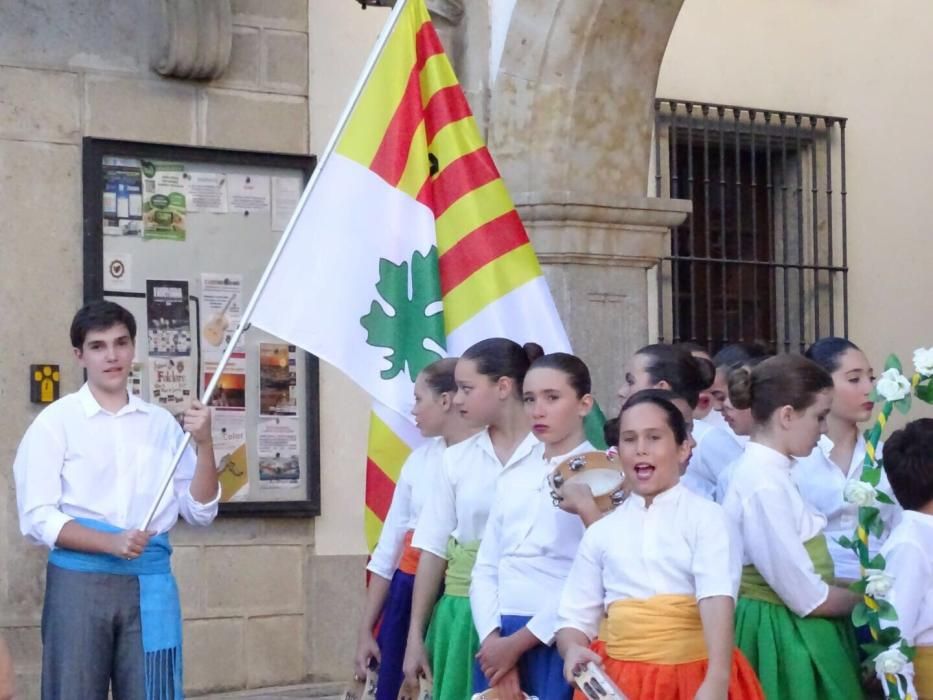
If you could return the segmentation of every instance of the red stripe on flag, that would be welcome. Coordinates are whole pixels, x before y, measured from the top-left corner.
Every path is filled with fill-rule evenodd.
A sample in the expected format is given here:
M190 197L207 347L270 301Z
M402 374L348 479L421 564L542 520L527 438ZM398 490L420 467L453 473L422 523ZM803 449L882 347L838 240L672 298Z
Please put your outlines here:
M430 99L424 111L427 142L431 143L438 132L449 124L471 116L472 112L460 85L458 83L438 90Z
M426 22L416 34L416 62L409 76L406 89L370 166L373 171L394 187L400 180L407 164L413 136L424 116L420 83L420 73L429 58L444 51L432 23Z
M481 226L462 239L439 259L442 294L446 295L476 271L510 251L528 243L528 237L515 209Z
M367 458L366 489L366 504L378 517L381 521L385 521L391 502L394 491L395 485L387 474L371 459Z
M439 218L449 207L466 194L499 178L499 174L487 148L483 147L450 163L433 181L427 183L432 190L430 202L435 218ZM422 201L420 192L418 199Z

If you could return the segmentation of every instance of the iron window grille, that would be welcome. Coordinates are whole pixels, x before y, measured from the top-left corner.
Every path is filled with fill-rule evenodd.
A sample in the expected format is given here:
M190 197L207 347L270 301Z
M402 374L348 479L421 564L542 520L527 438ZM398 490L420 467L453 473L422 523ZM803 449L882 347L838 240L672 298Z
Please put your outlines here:
M817 337L848 334L848 273L846 215L845 118L667 99L655 100L654 181L656 196L691 199L694 213L671 232L670 253L658 266L658 341L691 341L707 347L713 352L729 342L759 342L777 351L802 350Z

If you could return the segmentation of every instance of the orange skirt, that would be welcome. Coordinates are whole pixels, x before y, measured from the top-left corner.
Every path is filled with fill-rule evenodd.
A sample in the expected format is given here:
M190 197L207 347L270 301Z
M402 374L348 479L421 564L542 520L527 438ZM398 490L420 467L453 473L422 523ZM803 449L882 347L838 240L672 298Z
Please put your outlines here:
M693 700L705 677L709 661L703 660L680 664L660 664L631 661L624 661L608 658L605 651L605 643L597 640L590 647L603 658L606 673L630 700ZM764 700L765 698L756 674L740 651L736 648L733 653L732 670L728 696L730 700ZM588 700L580 690L574 692L574 700Z

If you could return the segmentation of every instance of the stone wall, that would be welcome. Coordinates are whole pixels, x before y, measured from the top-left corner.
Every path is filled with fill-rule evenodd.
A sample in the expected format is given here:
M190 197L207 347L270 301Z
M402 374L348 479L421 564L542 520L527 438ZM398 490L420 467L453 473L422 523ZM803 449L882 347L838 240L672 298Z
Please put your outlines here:
M28 365L36 361L62 364L64 392L76 389L82 381L67 340L68 322L81 301L82 273L81 138L86 136L303 154L309 153L308 62L308 0L232 0L234 29L230 67L220 79L208 83L164 79L149 68L149 51L154 40L156 0L0 0L0 290L0 398L4 419L0 425L0 609L0 631L11 643L23 699L36 697L40 655L39 622L44 574L44 552L26 544L19 534L10 467L18 441L37 411L28 401ZM207 532L181 527L175 532L176 560L186 620L186 677L191 691L299 682L312 667L306 627L313 528L311 521L221 520Z

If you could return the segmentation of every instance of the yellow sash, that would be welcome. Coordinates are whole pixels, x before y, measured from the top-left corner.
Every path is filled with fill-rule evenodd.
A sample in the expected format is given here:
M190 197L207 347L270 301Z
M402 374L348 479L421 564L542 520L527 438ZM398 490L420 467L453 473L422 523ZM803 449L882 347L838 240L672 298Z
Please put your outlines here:
M783 601L770 586L754 565L750 564L743 567L739 596L779 605L785 605ZM824 535L822 533L803 543L817 573L826 583L833 585L834 566Z
M609 606L606 632L606 650L609 657L617 660L634 661L673 665L703 660L708 656L703 633L702 624L696 599L688 595L658 595L644 600L617 600Z
M914 683L920 700L924 700L933 699L933 646L920 646L916 648L916 655L914 661L914 670L915 672Z
M448 560L445 578L445 593L452 596L461 597L469 597L472 569L476 559L479 545L479 541L474 541L461 544L451 537L448 542L447 551Z

